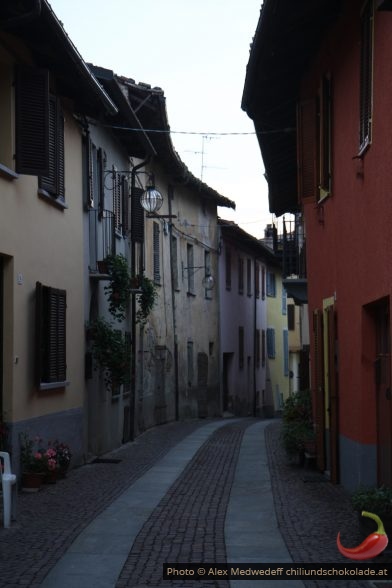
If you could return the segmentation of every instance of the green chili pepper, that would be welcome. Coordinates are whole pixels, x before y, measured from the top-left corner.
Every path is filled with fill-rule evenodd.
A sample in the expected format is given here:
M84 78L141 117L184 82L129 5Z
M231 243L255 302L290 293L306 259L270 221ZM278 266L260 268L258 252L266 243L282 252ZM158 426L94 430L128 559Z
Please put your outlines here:
M375 557L384 551L388 544L388 538L381 520L377 515L366 511L362 511L362 516L372 518L378 525L376 532L372 533L359 545L353 548L345 548L340 541L340 531L337 536L337 546L341 554L349 559L358 560L363 560L370 559Z

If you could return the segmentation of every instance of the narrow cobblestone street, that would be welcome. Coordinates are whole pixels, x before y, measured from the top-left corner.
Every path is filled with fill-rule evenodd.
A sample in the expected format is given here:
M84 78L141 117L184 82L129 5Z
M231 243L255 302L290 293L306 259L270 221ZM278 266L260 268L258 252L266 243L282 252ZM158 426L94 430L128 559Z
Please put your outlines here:
M263 424L270 480L278 525L293 563L345 563L336 548L336 534L341 529L347 544L356 544L361 538L357 519L351 508L349 497L341 487L332 485L318 472L289 464L280 442L280 423L278 419L263 422L252 419L236 419L223 421L199 421L164 425L147 432L135 441L106 456L116 462L86 465L71 472L67 478L53 486L47 486L37 494L19 494L18 519L10 529L0 529L0 586L6 588L26 587L39 588L52 568L59 562L74 541L98 515L117 500L127 488L131 488L156 464L158 475L155 479L159 485L159 465L165 455L194 434L210 431L181 472L169 486L138 531L113 584L116 588L156 586L207 587L228 588L231 583L225 580L196 582L162 581L162 566L163 562L225 562L227 558L225 524L243 436L257 423ZM308 581L302 583L307 588L331 588L336 585L342 588L369 588L376 585L369 582L345 581L314 582ZM390 563L392 553L387 551L376 563ZM76 586L71 577L64 579L64 586ZM264 446L264 435L260 433L260 452ZM268 585L264 582L251 582L254 587ZM104 577L98 586L109 586ZM259 526L255 517L254 528ZM388 588L386 582L379 587ZM288 588L294 584L286 582ZM241 520L241 513L235 515Z

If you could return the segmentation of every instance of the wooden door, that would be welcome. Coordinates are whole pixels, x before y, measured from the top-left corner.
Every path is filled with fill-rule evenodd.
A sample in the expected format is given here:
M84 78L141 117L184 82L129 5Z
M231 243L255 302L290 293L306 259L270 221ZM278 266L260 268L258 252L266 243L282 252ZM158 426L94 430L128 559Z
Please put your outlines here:
M378 308L375 315L376 337L376 349L375 372L377 403L377 452L378 474L378 484L383 485L392 486L392 411L391 388L391 365L390 342L390 324L389 301L384 301Z

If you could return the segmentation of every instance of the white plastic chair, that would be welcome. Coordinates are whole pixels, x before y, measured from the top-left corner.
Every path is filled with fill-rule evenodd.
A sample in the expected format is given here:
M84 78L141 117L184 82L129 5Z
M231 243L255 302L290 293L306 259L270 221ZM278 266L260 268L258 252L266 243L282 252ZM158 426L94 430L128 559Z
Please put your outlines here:
M3 499L3 526L8 529L11 525L11 508L14 515L15 511L16 487L17 476L11 473L10 456L7 452L0 451L0 458L3 464L3 468L0 467L0 471ZM12 486L15 486L15 498L12 502Z

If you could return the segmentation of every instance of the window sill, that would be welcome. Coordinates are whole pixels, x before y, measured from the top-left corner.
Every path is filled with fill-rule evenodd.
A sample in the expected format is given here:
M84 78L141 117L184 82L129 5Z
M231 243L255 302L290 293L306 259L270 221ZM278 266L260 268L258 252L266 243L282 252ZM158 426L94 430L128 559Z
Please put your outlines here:
M368 150L370 148L371 142L369 139L366 139L366 140L362 146L360 146L358 153L354 158L362 158Z
M38 191L38 196L49 204L50 204L59 209L63 210L68 209L68 207L65 203L64 199L57 197L57 198L50 195L46 190L40 189Z
M58 382L41 382L39 385L39 390L42 391L63 388L67 387L70 383L69 381L60 381Z
M13 170L2 164L0 164L0 176L5 178L6 179L11 180L18 179L20 175Z
M187 294L188 297L196 297L196 294L192 292L188 291Z

